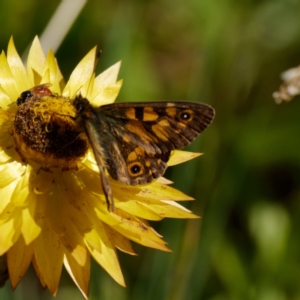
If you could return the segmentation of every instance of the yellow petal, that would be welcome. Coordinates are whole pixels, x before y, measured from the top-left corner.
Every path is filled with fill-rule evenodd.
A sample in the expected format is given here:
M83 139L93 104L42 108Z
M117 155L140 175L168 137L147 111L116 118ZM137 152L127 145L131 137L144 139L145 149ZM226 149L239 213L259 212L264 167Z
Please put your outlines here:
M113 102L118 94L122 84L121 80L117 82L118 75L121 64L120 61L97 76L94 81L94 85L92 90L90 90L87 96L92 105L97 106L95 107L106 104Z
M32 213L36 224L40 227L42 228L46 219L46 210L48 199L47 195L43 194L39 195L35 194L32 194L30 198L30 201L37 203L36 204L34 208L34 212Z
M46 213L46 220L51 230L55 232L56 234L60 236L64 235L66 231L65 224L65 213L63 203L63 199L60 192L58 190L56 185L54 185L51 190L48 194L45 213Z
M11 111L7 111L1 108L0 109L0 123L1 127L0 136L6 135L11 133L11 128L15 118L15 113ZM8 96L2 91L2 87L0 85L0 94L2 98L3 94L7 100ZM12 139L10 136L10 143L12 146ZM2 144L2 141L1 143L1 147L2 149L5 145ZM8 104L12 104L10 99ZM6 103L5 103L1 103L1 105L3 104L5 107ZM5 150L7 150L6 147Z
M88 216L82 207L86 204L84 200L86 194L82 193L82 197L78 197L82 192L77 193L78 185L73 180L72 172L62 172L59 176L55 175L54 181L59 183L51 189L50 198L47 202L47 221L49 222L50 226L57 234L61 235L65 235L68 227L66 224L71 221L77 229L77 233L78 232L82 234L89 231L94 227ZM71 180L72 183L66 184L67 179ZM61 207L58 213L57 207ZM78 240L82 240L81 236ZM63 177L66 180L62 180Z
M87 243L92 247L96 249L97 251L101 252L101 245L98 233L96 229L94 228L88 232L85 232L84 235L85 244L87 245Z
M172 184L173 184L173 182L163 177L159 177L156 181L158 183L167 185Z
M37 198L32 196L28 203L28 207L22 210L22 224L21 231L24 238L26 244L28 245L37 238L41 231L41 227L37 224L34 218L36 211L35 207L41 204L35 200L39 200Z
M187 209L176 202L172 201L161 201L157 203L146 204L144 202L140 204L153 211L162 217L175 218L187 218L191 219L195 218L199 218L199 217L193 214L188 210Z
M98 171L99 173L99 169L96 163L94 155L90 149L86 155L85 159L80 163L82 163L82 167L79 169L83 169L87 168L89 171L91 170L97 173Z
M66 216L65 219L65 224L64 222L65 230L65 234L59 236L60 240L65 248L72 256L77 262L80 266L84 266L89 258L89 256L84 243L83 237L84 233L79 233L76 228L72 223Z
M120 61L116 63L109 68L104 71L96 77L95 82L95 91L96 95L98 90L99 91L100 88L104 86L109 86L115 84L117 81L118 75L121 65L121 61Z
M27 72L28 74L31 78L31 80L35 86L40 84L40 79L42 76L44 69L45 59L45 55L39 40L37 36L34 39L32 44L30 48L27 60ZM39 81L36 75L37 73L39 76Z
M118 95L122 85L123 80L119 80L118 82L113 85L111 85L104 87L99 92L93 99L94 100L90 101L92 105L97 107L101 105L104 105L113 103Z
M99 183L100 183L100 176L98 173L92 172L89 170L85 168L76 173L76 176L79 184L79 181L81 185L89 190L91 190L100 194L103 194L102 189Z
M86 202L85 208L96 227L100 219L118 232L128 238L141 244L160 249L166 251L170 250L165 246L165 242L161 239L157 233L156 233L137 218L118 209L116 210L116 214L112 213L108 213L107 208L104 201L99 201L99 197L91 197L87 193L88 197L85 198Z
M26 169L27 168L18 162L14 161L12 162L1 166L0 177L0 188L2 188L8 185L12 182L20 178L24 173Z
M13 193L15 189L18 182L19 181L15 181L5 187L0 189L0 199L2 199L0 202L0 224L2 224L6 222L10 217L11 213L13 212L16 207L10 200Z
M21 280L25 274L29 266L32 259L33 253L33 244L26 245L22 236L19 237L19 238L9 250L8 249L7 256L7 260L10 277L10 282L13 290L14 289L15 289L18 284Z
M47 78L45 77L42 78L41 83L51 83L51 90L55 93L61 94L60 83L61 78L60 77L60 73L56 60L52 51L53 50L49 50L46 60L45 65L45 69L44 73L48 72Z
M93 224L90 219L88 215L83 211L80 208L77 204L79 199L67 198L66 198L64 202L65 209L68 213L70 220L72 220L75 226L79 232L84 233L91 231L93 228Z
M41 233L34 242L34 253L35 259L39 272L40 276L48 287L53 296L57 291L62 268L63 256L63 249L60 241L57 235L53 232L47 227L46 223L44 223Z
M38 277L41 284L44 289L48 286L47 285L44 279L42 274L41 273L39 269L36 261L35 256L33 256L32 263L34 269L36 273L36 274Z
M86 214L91 220L94 225L94 220L89 216L95 214L94 209L94 204L97 203L97 207L103 211L107 212L107 208L103 193L102 195L95 194L93 187L91 188L87 186L81 181L82 177L82 174L87 174L92 172L85 173L87 172L80 173L82 172L77 173L69 172L63 172L63 183L67 192L67 197L68 201L78 209ZM101 191L100 183L100 179L101 178L97 177L97 188ZM87 179L93 179L87 176L86 180Z
M84 85L82 86L80 90L80 94L84 97L88 98L89 99L87 95L89 94L89 91L93 90L94 86L94 84L95 74L93 73L90 79L86 81Z
M144 219L156 221L160 220L164 217L161 216L153 210L149 209L150 208L145 206L139 201L134 200L131 200L127 201L121 201L115 204L116 207L121 209L129 213L137 216Z
M146 225L140 220L123 212L118 210L119 215L111 213L109 216L99 211L96 212L99 218L103 220L114 229L126 237L140 244L150 247L162 250L163 251L171 251L164 245L166 244L154 230L150 227ZM111 218L115 219L115 222L112 222Z
M81 88L91 77L94 71L95 63L96 51L96 47L94 47L79 63L73 71L67 84L63 92L63 96L71 98L74 98Z
M6 151L2 150L4 151L0 151L0 164L7 163L11 160L11 157Z
M174 150L176 151L172 151L170 158L167 164L170 166L176 165L187 161L195 158L204 154L202 153L189 152L180 150Z
M6 135L11 128L14 118L15 114L12 113L5 110L1 107L0 108L0 122L2 129L0 133L1 137L4 133ZM1 85L0 87L0 102L2 106L5 106L7 101L7 104L11 104L11 102L10 98L6 95L2 89ZM4 146L2 142L1 143L1 148Z
M29 198L30 191L29 186L29 181L32 169L33 168L29 165L26 165L26 170L25 172L19 181L11 197L11 201L14 205L18 206L22 206L26 204Z
M173 200L178 201L178 200L182 201L187 200L193 200L195 199L191 197L187 195L186 195L180 191L168 186L156 182L152 183L148 189L146 188L140 190L140 191L137 195L141 197L142 197L160 200Z
M83 238L72 223L68 216L68 212L65 211L64 206L64 201L67 201L56 191L54 193L52 188L52 193L50 194L50 198L48 198L46 212L46 219L51 229L58 234L61 242L64 246L67 251L71 253L71 254L78 263L78 264L83 266L86 262L88 256L86 250L85 246L83 242ZM57 207L61 207L58 211Z
M165 251L171 251L164 245L166 244L154 230L150 227L137 218L118 209L116 209L116 213L108 213L107 208L97 197L86 197L87 204L85 207L86 210L89 210L88 213L96 227L100 220L104 222L116 231L127 238L143 245L151 247Z
M2 255L9 250L11 246L17 241L19 237L21 232L20 229L22 220L21 217L21 210L19 209L15 209L11 215L9 220L5 223L0 225L0 233L1 231L0 240L0 255Z
M50 70L48 69L46 69L45 72L44 72L42 77L40 81L42 82L40 83L50 83Z
M135 251L133 249L131 244L129 240L121 234L114 230L110 227L107 225L103 223L104 228L105 228L107 233L109 236L112 243L115 247L121 251L131 255L137 255Z
M122 199L129 199L134 200L135 196L147 198L149 201L154 200L174 200L176 201L193 200L193 198L184 194L184 193L169 186L156 182L152 182L151 184L140 186L131 186L120 183L116 181L111 181L111 186L116 195L117 193L122 195Z
M0 215L0 225L4 224L4 223L8 222L11 217L16 209L19 209L19 207L17 207L10 202L4 207Z
M0 87L0 100L1 106L5 108L12 103L11 99L10 98L5 92L1 86ZM3 124L3 113L1 113L0 118L0 122L2 126ZM1 71L1 65L0 67L0 73ZM0 58L1 60L1 55ZM1 78L0 81L1 83ZM2 111L2 108L1 109ZM6 113L7 115L7 112Z
M91 254L94 258L120 285L125 286L125 284L123 276L120 267L115 248L106 232L105 227L100 225L100 221L97 227L97 231L99 235L99 239L101 244L101 251L99 251L88 244L88 248Z
M77 262L70 254L66 253L64 259L64 265L67 271L81 292L85 298L86 300L88 297L88 289L90 277L90 261L89 256L84 265L79 265Z
M11 163L16 157L20 158L19 157L17 154L16 156L16 152L13 147L13 142L11 138L8 133L9 132L4 131L5 129L5 125L1 126L4 132L0 132L0 149L4 151L7 155L11 155ZM0 166L0 170L3 170L1 169L5 166ZM11 122L6 122L9 123ZM25 171L25 166L24 169Z
M15 80L13 76L13 74L8 64L7 59L3 51L0 56L0 73L1 71L0 81L1 87L9 97L10 98L10 102L16 101L20 94L20 89L19 89Z
M25 91L29 89L33 86L34 82L30 81L30 78L27 73L23 63L20 57L17 52L12 38L11 38L8 45L7 54L7 60L11 71L19 89L19 91Z

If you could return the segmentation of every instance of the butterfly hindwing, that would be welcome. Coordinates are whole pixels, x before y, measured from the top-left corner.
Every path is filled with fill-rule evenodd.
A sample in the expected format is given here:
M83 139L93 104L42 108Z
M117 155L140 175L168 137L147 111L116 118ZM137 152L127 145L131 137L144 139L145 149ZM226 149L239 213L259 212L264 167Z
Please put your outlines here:
M150 141L144 139L134 133L128 132L124 127L124 121L121 119L117 121L110 120L110 117L101 113L97 115L99 118L99 123L86 121L86 125L90 128L88 131L94 154L96 156L97 164L102 159L105 168L106 168L113 179L120 181L126 184L133 185L144 184L150 182L159 177L163 174L167 166L167 162L169 158L170 151L163 152L157 147L152 146Z

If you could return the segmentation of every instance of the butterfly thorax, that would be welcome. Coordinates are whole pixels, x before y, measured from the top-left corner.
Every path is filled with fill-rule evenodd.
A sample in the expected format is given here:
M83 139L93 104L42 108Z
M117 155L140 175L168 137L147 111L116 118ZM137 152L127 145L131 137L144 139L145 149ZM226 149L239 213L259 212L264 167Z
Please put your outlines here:
M73 105L77 111L77 116L85 120L91 120L96 121L97 119L97 115L94 113L93 108L90 104L88 100L80 95L79 96L75 96L77 97L73 100Z

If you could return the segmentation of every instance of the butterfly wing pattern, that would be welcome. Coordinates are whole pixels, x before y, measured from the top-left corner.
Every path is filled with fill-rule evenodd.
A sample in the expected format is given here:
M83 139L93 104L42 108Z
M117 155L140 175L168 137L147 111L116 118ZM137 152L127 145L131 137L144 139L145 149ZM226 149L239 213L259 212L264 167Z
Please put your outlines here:
M212 121L214 117L214 109L208 105L195 102L152 102L130 103L116 103L94 108L89 104L88 100L78 96L73 103L83 123L88 136L98 165L101 173L101 181L108 205L113 206L113 199L110 185L105 173L106 169L111 177L126 184L133 185L146 184L163 175L167 167L167 162L172 150L181 148L190 144Z

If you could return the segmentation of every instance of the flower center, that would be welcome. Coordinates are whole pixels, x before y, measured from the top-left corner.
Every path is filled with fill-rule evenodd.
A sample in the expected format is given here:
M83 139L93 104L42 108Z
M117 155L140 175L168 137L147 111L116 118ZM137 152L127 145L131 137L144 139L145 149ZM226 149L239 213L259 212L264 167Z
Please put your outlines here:
M88 141L86 136L78 126L74 119L76 115L76 111L69 99L55 94L46 94L34 93L34 88L27 93L23 92L18 100L19 107L15 117L13 138L14 138L16 149L24 161L32 160L45 168L51 168L72 169L76 167L76 162L84 157L88 149Z

